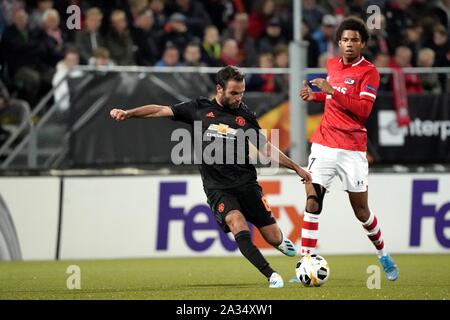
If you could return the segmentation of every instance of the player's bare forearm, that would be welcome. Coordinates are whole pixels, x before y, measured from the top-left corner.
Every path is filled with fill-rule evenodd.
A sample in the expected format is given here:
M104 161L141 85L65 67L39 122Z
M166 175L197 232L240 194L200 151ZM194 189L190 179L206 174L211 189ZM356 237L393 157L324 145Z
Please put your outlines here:
M157 105L151 104L153 105L147 105L127 110L114 108L110 112L111 117L116 120L119 121L125 120L131 118L152 118L167 117L171 117L174 115L171 108L167 106Z
M303 179L304 183L308 183L312 180L310 173L305 170L287 156L279 149L275 146L269 142L267 142L263 149L266 156L270 157L272 160L276 161L283 167L290 169L294 171Z
M282 152L282 151L278 150L279 152L278 156L279 160L279 164L284 167L290 169L294 171L301 177L303 182L306 183L310 183L312 180L310 173L305 170L293 161Z
M164 117L168 117L173 116L173 113L170 107L166 106L158 105L146 105L144 106L128 110L127 109L127 114L128 112L130 118L143 118Z

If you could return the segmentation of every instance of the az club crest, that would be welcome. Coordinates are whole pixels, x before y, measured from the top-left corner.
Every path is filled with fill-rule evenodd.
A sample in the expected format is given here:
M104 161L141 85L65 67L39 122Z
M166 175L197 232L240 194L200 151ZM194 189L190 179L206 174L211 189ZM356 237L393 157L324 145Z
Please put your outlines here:
M353 85L355 82L355 80L351 78L346 78L344 81L345 84Z

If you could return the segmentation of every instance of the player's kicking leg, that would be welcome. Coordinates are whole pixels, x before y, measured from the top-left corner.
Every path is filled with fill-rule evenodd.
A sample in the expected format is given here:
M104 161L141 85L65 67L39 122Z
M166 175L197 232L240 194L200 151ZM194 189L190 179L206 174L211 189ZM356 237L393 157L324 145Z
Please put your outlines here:
M285 236L282 232L278 225L276 223L258 228L261 234L265 240L267 242L279 251L285 255L290 257L294 257L296 255L296 251L295 246L290 239Z
M296 255L295 245L293 244L291 240L284 236L284 235L276 223L271 225L270 225L259 228L259 230L264 239L275 248L287 256L292 257ZM269 287L274 288L279 287L283 287L284 283L282 278L278 273L274 273L269 281L270 283Z
M235 238L237 244L242 254L269 280L269 288L282 288L284 284L282 277L272 269L258 248L253 244L247 222L243 214L237 210L232 210L226 214L225 221Z
M384 241L382 237L381 230L377 217L368 209L368 191L365 192L349 192L349 198L353 209L356 216L363 226L366 232L368 237L375 247L376 248L379 261L382 266L388 280L395 281L398 277L399 272L397 267L392 258L388 253L385 247Z
M224 232L231 232L234 236L235 240L242 255L251 263L268 279L270 288L280 288L284 286L283 280L277 272L273 270L258 248L253 244L246 217L244 216L238 196L242 196L246 199L250 199L252 204L254 201L254 195L245 193L254 189L246 187L242 190L205 190L209 204L217 222ZM271 217L264 225L275 224L275 220ZM255 206L250 205L249 208L257 209L264 205L259 203ZM258 215L266 217L271 215Z

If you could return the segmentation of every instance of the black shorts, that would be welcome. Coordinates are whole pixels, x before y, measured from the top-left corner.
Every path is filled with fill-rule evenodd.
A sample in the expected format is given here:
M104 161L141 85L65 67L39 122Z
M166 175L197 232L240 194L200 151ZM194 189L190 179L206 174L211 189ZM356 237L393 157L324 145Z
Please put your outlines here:
M227 213L233 210L238 210L243 214L247 221L259 228L276 223L276 222L272 215L261 188L256 182L230 189L205 189L208 203L214 215L217 222L224 232L228 233L230 230L225 221L225 217Z

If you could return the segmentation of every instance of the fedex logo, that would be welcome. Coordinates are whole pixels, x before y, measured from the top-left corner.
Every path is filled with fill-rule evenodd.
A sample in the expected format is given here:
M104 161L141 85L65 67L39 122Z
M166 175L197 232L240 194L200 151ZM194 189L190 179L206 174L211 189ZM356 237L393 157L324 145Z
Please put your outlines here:
M187 182L164 182L160 184L159 213L157 236L157 250L168 250L169 224L175 220L180 220L184 222L184 229L183 236L180 236L180 241L184 238L188 246L195 251L204 251L211 247L216 238L209 237L200 242L194 238L194 231L199 230L217 230L223 247L228 251L233 251L237 249L236 243L230 240L227 235L223 232L215 221L210 209L206 204L200 204L188 209L181 207L170 207L170 200L172 196L181 195L186 195ZM200 223L193 221L198 214L204 214L207 218L207 222Z
M195 251L206 251L212 246L214 242L219 241L224 249L231 252L237 250L237 244L227 236L220 228L216 222L214 216L209 207L205 204L200 204L196 205L191 208L179 207L173 207L169 204L172 196L182 196L187 194L187 182L161 182L160 187L157 238L157 245L156 250L167 250L170 231L170 224L174 221L183 221L183 235L179 237L180 241L184 240L188 247ZM291 230L283 229L286 235L295 242L300 236L303 213L299 213L293 205L289 206L276 206L272 207L272 214L276 220L279 218L282 211L284 211L288 218L292 227ZM260 182L266 195L276 195L280 194L280 181ZM251 225L251 230L253 241L258 248L272 248L265 241L256 228ZM199 240L194 237L194 233L198 230L208 230L217 231L218 237L210 237ZM207 222L196 222L195 217L199 214L206 216Z
M420 246L421 227L422 219L427 218L434 218L435 222L434 227L435 234L438 241L444 248L450 248L450 238L446 237L445 229L450 227L450 220L445 218L446 214L450 212L450 202L443 204L440 208L433 204L423 204L423 196L428 193L438 193L438 180L413 180L412 213L411 223L410 242L410 246Z

